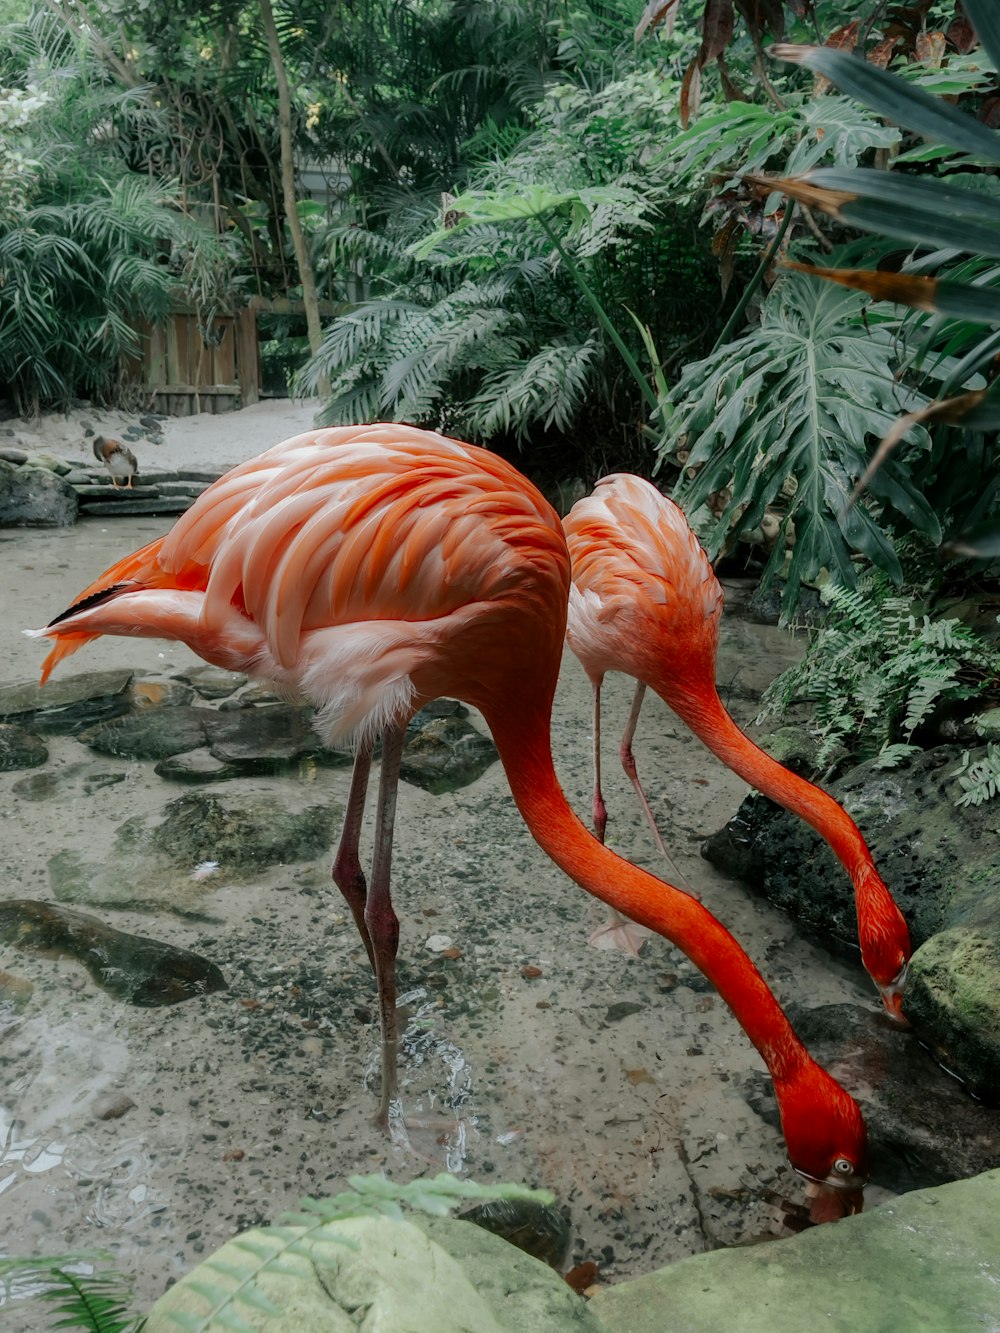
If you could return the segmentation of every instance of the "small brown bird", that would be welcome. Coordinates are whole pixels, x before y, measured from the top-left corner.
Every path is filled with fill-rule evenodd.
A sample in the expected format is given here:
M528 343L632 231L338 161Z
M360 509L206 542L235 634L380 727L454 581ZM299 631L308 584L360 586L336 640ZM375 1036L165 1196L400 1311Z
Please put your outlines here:
M96 458L106 466L111 476L113 486L117 489L120 481L125 481L128 488L132 488L133 477L137 475L139 470L135 455L120 441L99 436L94 439L93 450Z

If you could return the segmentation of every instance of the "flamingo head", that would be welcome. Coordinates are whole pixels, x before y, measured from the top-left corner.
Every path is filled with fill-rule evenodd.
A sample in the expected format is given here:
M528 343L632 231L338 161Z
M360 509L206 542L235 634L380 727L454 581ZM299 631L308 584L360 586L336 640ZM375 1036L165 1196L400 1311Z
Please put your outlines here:
M862 1212L864 1187L868 1178L867 1133L860 1109L854 1099L817 1065L810 1061L792 1077L776 1085L789 1161L795 1171L806 1179L811 1219L818 1224Z
M899 1027L908 1028L910 1024L908 1019L903 1012L902 1006L909 963L905 962L894 977L887 983L877 983L886 1013L891 1021Z

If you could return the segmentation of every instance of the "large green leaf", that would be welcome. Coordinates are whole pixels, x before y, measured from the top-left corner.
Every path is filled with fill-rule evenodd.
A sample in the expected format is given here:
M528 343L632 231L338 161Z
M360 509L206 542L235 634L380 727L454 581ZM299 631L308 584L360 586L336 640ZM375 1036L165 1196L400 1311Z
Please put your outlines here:
M1000 69L1000 9L995 0L964 0L963 7L989 57L996 68Z
M963 151L984 156L993 162L1000 162L1000 135L952 105L909 84L898 76L868 62L862 56L829 47L803 47L778 43L770 49L774 57L805 65L886 118L936 142L944 143Z
M776 189L851 226L904 239L918 245L932 245L980 253L1000 259L1000 198L976 191L964 189L931 179L866 168L850 169L820 168L794 178L746 177L750 183L762 189Z
M824 568L843 584L854 582L853 552L863 554L895 578L899 576L899 562L885 527L886 510L937 542L941 536L935 513L896 461L887 462L873 484L873 499L848 509L847 498L867 465L871 448L893 425L902 411L925 406L927 399L901 387L893 380L893 333L878 325L866 328L860 317L861 299L856 293L796 276L788 278L766 303L759 328L687 368L673 394L674 412L661 445L661 459L669 460L682 442L689 451L677 495L691 513L713 494L731 488L731 498L707 539L714 554L736 524L740 530L755 528L770 505L781 515L786 534L794 523L795 541L787 573L784 613L792 613L801 581L815 579ZM907 436L912 447L927 448L927 433L918 425ZM773 576L785 545L779 540L768 575Z

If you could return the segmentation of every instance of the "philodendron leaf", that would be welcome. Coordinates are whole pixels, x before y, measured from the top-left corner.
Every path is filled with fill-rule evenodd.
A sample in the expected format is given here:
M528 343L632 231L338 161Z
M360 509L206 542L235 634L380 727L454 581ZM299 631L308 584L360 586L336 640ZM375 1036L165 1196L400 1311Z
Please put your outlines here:
M895 578L900 567L883 519L866 509L852 514L846 506L850 490L866 470L871 446L894 426L903 410L925 408L929 400L896 383L892 374L893 334L881 325L866 328L860 317L863 297L845 289L795 276L786 280L765 305L759 327L700 362L688 365L672 395L674 409L661 443L661 459L666 460L680 447L687 451L676 497L690 513L726 488L732 493L713 530L706 534L713 553L720 549L735 523L742 530L756 526L769 505L795 535L787 576L785 615L793 610L800 581L815 579L824 567L845 583L853 582L852 553L862 553ZM878 504L937 541L940 535L933 509L908 480L905 470L890 458L878 480ZM911 447L927 447L928 437L920 423L913 423L906 437ZM776 544L771 574L784 556L784 542Z
M944 143L963 151L987 156L990 160L1000 163L1000 135L952 105L909 84L898 76L880 68L856 54L827 47L801 46L780 43L771 47L770 54L775 58L805 65L886 118L934 142Z

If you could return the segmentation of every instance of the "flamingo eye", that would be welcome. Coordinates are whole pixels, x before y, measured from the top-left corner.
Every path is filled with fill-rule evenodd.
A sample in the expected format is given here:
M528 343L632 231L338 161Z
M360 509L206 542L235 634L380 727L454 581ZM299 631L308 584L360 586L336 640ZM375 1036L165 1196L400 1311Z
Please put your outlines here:
M854 1167L851 1161L842 1157L838 1157L833 1164L834 1171L845 1176L853 1174Z

